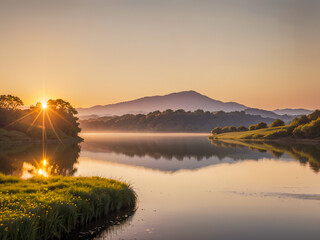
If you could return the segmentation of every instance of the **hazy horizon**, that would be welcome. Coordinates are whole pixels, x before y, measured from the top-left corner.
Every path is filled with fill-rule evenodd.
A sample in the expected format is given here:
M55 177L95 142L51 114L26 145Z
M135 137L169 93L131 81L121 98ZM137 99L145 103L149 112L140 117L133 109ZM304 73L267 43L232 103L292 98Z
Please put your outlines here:
M1 94L13 94L23 99L27 106L45 98L62 98L70 102L76 107L86 107L109 104L137 99L146 96L161 95L188 90L193 90L214 99L226 102L233 101L250 107L271 110L279 108L299 108L316 109L320 107L320 70L319 65L320 43L320 2L313 0L282 1L258 0L197 1L139 0L135 1L69 0L43 1L35 0L0 0L0 68Z

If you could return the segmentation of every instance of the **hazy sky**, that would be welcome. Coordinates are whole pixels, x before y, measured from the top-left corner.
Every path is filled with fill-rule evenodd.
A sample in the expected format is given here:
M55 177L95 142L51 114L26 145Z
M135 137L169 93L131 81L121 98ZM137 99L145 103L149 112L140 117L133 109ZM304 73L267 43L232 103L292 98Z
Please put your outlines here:
M185 90L194 90L218 100L239 102L248 106L270 109L288 107L320 108L320 1L316 0L193 0L170 0L45 0L0 0L0 94L12 93L19 96L28 104L33 104L44 96L48 98L62 98L68 100L77 107L113 103L150 95L160 95Z

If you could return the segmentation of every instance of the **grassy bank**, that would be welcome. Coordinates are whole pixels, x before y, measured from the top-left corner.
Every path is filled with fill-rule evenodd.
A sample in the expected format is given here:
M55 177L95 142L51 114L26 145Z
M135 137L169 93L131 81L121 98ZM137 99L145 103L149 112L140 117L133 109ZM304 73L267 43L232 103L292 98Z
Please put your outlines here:
M208 138L213 139L232 139L236 140L255 139L271 139L270 135L271 136L272 136L279 132L284 131L288 129L288 126L283 126L279 127L272 127L255 130L251 130L239 132L230 132L212 135Z
M291 123L287 126L281 119L276 119L272 124L268 125L264 122L252 125L248 128L244 126L237 127L233 126L225 127L217 127L211 130L212 135L208 139L215 139L220 140L224 139L243 140L282 140L305 141L320 141L320 110L317 110L312 113L308 115L302 115L301 117L293 119Z
M281 141L286 140L284 141L309 142L319 142L320 138L312 138L295 137L287 134L290 130L291 126L282 126L280 127L272 127L255 130L251 130L240 132L230 132L218 134L214 134L209 136L209 139L214 140L224 140L228 139L237 140L243 140L258 141L262 140L273 141Z
M38 239L59 238L76 227L115 211L126 208L133 208L135 205L136 197L134 192L129 185L118 181L96 177L62 177L34 178L25 180L0 174L0 239Z

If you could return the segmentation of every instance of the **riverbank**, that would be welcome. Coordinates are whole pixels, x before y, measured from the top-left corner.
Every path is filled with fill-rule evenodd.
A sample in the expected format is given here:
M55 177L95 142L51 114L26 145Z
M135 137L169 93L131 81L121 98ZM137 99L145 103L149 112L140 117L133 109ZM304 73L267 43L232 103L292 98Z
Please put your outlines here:
M211 140L236 140L253 142L255 141L259 141L282 142L291 142L302 143L315 144L320 143L320 138L312 138L314 139L298 137L284 136L282 137L281 134L286 133L282 135L285 135L288 130L291 126L282 126L280 127L272 127L255 130L242 131L238 132L230 132L210 135L209 138Z
M44 178L40 177L25 180L0 174L0 239L38 239L59 238L77 227L85 224L93 220L124 209L131 209L135 207L136 200L136 196L130 185L115 180L96 177L60 177L62 176Z

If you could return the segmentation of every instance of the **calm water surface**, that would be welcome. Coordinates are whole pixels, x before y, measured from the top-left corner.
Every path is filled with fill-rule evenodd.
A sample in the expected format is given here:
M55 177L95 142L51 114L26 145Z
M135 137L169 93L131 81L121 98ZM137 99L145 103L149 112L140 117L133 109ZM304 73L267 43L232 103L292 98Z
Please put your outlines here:
M123 224L109 228L100 234L96 239L292 239L319 239L320 233L320 176L318 172L320 167L320 146L265 144L244 145L207 141L207 135L173 134L81 134L85 141L79 145L47 147L54 173L66 175L111 177L129 182L138 194L138 207L136 213ZM41 150L38 146L0 146L0 170L5 173L27 177L40 156Z

